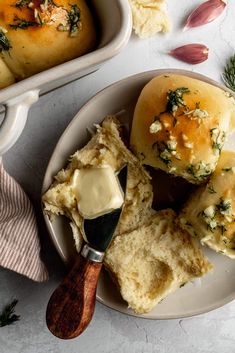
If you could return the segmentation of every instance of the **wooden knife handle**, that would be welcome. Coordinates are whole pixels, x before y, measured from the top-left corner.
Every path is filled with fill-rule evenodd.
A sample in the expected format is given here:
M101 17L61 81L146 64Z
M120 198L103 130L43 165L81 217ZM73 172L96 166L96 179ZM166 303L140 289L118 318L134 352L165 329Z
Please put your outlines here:
M47 307L46 318L47 325L52 334L63 339L70 339L78 336L85 330L92 318L95 306L97 284L100 272L102 267L102 263L94 262L87 259L80 255L79 254L71 270L60 285L53 293L50 299Z

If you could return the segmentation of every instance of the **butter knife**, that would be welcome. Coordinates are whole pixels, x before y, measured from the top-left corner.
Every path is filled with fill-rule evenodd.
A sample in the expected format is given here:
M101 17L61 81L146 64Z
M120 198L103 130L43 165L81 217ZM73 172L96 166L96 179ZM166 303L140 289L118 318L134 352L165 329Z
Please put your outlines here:
M91 321L95 307L96 293L97 285L105 252L111 241L121 215L122 207L109 213L94 219L84 220L84 231L86 236L87 242L80 253L76 258L73 266L69 273L53 293L48 303L46 314L46 322L49 329L53 335L62 339L69 339L77 337L84 331ZM124 166L118 175L119 181L125 195L127 180L127 166Z

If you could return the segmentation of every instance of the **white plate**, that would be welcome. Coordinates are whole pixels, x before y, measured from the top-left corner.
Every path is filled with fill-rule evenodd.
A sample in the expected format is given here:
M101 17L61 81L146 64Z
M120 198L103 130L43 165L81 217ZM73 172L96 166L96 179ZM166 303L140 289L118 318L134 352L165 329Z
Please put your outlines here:
M99 93L86 103L73 119L61 137L53 153L47 168L43 185L43 193L47 190L53 180L53 176L65 165L70 155L85 145L88 140L87 128L92 127L94 123L100 123L106 115L113 114L125 109L130 120L138 96L141 90L146 83L155 76L163 74L176 73L185 75L196 78L222 88L228 90L223 86L202 75L182 70L157 70L138 74L120 81L108 87ZM203 248L204 253L214 265L215 269L213 273L205 276L200 283L190 283L169 296L158 305L150 313L143 315L136 315L141 317L155 319L167 319L187 317L207 312L223 305L235 299L235 261L207 249ZM44 217L51 237L57 250L64 261L69 261L74 254L74 246L71 232L68 220L63 217L57 217L52 223L45 214ZM116 288L104 270L98 283L97 295L97 299L104 304L114 309L130 315L135 315L121 298ZM235 149L230 143L229 147Z

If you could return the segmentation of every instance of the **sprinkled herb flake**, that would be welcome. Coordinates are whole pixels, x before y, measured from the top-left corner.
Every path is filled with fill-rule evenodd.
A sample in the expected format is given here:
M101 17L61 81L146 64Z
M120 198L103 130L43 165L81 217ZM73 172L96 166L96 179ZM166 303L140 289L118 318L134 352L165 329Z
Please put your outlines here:
M207 189L210 194L213 194L217 193L216 190L215 190L213 185L209 185L207 188Z
M210 132L212 143L212 148L214 152L216 155L220 155L222 149L225 141L226 136L225 132L218 129L218 128L214 128L210 130Z
M0 54L3 51L9 51L12 47L10 42L6 35L3 31L3 30L0 29Z
M78 30L81 24L80 21L81 14L80 16L80 10L77 5L72 5L71 9L68 13L68 19L70 30L70 36L76 36L78 32Z
M228 232L227 231L227 227L223 224L220 225L221 234L224 235L224 233ZM225 238L223 239L224 243L227 243L228 241L229 240Z
M11 27L16 30L19 29L27 29L28 27L32 27L40 25L36 22L30 21L28 21L24 19L22 19L17 16L15 16L14 20L14 24L10 24L10 28Z
M216 205L216 206L218 210L221 214L225 214L227 211L231 210L231 200L227 200L221 199L220 203Z
M230 168L222 168L222 171L227 172L232 171L232 167L228 167Z
M199 181L203 181L207 179L208 177L212 172L211 165L202 161L199 162L199 163L187 165L189 166L186 168L186 172L192 176L195 180Z
M225 223L226 222L230 223L233 222L232 206L231 201L230 199L225 199L221 198L219 203L208 207L203 211L198 214L198 216L201 216L204 220L207 225L207 227L210 231L214 232L215 230L219 230L222 236L228 231L227 227ZM223 217L223 219L220 218Z
M175 140L170 140L166 142L160 141L155 143L152 147L157 153L160 160L169 168L174 168L169 172L172 172L176 170L176 168L172 167L172 159L171 161L172 156L175 156L175 158L177 154L176 149L177 145L177 141Z
M31 0L18 0L15 5L15 7L20 8L26 7L30 4Z
M173 91L171 90L168 91L167 96L167 105L166 110L174 115L178 108L180 107L184 107L186 106L184 101L183 99L183 95L187 93L191 93L189 89L185 87L181 87Z

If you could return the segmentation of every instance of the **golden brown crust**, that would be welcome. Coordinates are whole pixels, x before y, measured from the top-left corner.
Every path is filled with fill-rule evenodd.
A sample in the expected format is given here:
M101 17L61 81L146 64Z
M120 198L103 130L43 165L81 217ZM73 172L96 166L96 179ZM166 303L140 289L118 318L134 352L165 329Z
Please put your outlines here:
M223 151L217 167L215 171L206 185L201 187L194 192L186 203L180 215L180 223L183 228L188 230L193 235L199 238L203 244L207 245L216 251L221 252L230 257L235 259L235 153L231 151Z
M27 20L35 23L35 11L27 7L19 8L16 7L16 0L0 0L0 26L7 31L6 36L10 41L12 47L9 51L3 51L1 55L7 65L18 80L25 78L59 64L77 57L85 53L93 48L96 42L96 30L92 16L84 0L55 0L54 4L49 16L45 18L45 22L42 26L38 25L30 26L24 29L19 28L15 29L10 26L20 22L16 18ZM60 22L63 21L67 12L71 10L72 5L77 5L80 10L80 21L78 33L75 37L70 36L69 31L59 31ZM34 0L34 5L38 7L43 2ZM44 13L39 13L42 18Z
M131 134L131 145L136 154L142 159L143 164L145 164L162 169L167 172L184 177L190 182L198 184L204 182L215 168L225 139L225 135L230 128L234 126L235 116L235 110L234 99L228 96L225 92L220 89L201 81L178 75L163 75L155 78L148 83L142 91L139 98L135 109ZM182 94L182 99L185 105L177 106L175 111L169 111L168 105L169 101L169 91L186 88L190 91ZM155 130L151 132L150 127L155 120L159 123Z

